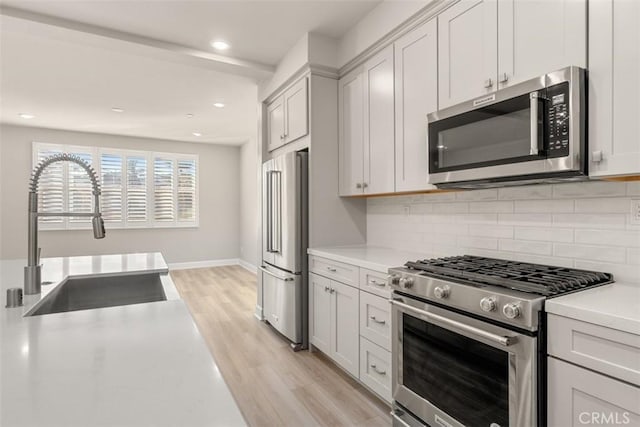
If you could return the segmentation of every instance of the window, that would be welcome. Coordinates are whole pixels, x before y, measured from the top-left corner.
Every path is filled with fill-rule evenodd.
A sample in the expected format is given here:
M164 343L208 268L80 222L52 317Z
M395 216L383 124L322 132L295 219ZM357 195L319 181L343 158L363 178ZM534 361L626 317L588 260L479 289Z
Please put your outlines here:
M198 156L192 155L111 149L99 147L86 147L33 143L34 166L40 161L53 154L67 152L74 154L91 164L100 178L102 187L101 212L108 228L183 227L198 226ZM39 211L44 212L68 211L77 212L93 212L93 200L91 182L84 170L73 162L52 163L44 172L39 183ZM43 229L85 228L90 226L90 219L81 217L41 217L39 221Z

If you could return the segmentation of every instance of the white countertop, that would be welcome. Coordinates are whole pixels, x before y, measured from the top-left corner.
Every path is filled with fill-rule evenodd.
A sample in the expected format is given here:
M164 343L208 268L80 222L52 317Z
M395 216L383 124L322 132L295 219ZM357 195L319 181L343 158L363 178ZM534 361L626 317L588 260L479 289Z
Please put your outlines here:
M21 287L24 261L0 261L0 287L2 294L0 325L0 426L244 426L245 422L231 394L192 319L186 306L179 296L169 276L161 277L167 294L167 301L25 317L24 313L68 276L118 275L146 272L168 272L167 267L160 253L42 259L42 280L55 282L44 286L42 296L25 296L25 307L4 309L6 288Z
M429 258L425 254L415 253L377 246L359 245L345 246L308 248L308 254L322 257L337 261L355 265L375 271L386 273L389 268L402 266L409 260L415 260Z
M640 335L640 284L613 283L611 284L551 299L545 303L546 312L558 315L599 325L622 331Z

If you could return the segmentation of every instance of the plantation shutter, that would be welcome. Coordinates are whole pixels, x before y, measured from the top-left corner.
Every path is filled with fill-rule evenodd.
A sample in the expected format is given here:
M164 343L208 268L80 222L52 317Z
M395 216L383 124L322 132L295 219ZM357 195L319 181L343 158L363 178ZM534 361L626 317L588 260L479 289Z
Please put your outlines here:
M157 157L154 161L154 220L158 222L171 222L175 221L174 188L174 160Z
M44 170L39 181L38 208L39 212L60 212L64 211L65 200L64 181L65 183L63 163L58 162L52 164ZM63 151L55 149L42 149L37 152L37 157L36 164L48 157L55 154L59 154ZM63 224L63 217L40 217L38 221L42 224Z
M177 205L178 203L178 221L192 222L196 220L196 160L178 160L177 164L178 174Z
M93 210L93 190L90 178L85 170L78 164L71 162L67 162L68 184L68 208L69 212L75 212L91 213ZM92 156L90 153L75 152L71 153L79 157L90 165L92 164ZM70 217L68 222L77 224L88 223L92 220L87 217Z
M101 153L101 173L102 187L101 206L102 216L107 223L122 222L123 218L123 182L122 178L123 172L123 160L121 155L106 153Z
M147 161L145 157L139 156L127 156L127 164L126 162L127 174L126 199L127 201L126 218L127 222L136 223L147 222Z

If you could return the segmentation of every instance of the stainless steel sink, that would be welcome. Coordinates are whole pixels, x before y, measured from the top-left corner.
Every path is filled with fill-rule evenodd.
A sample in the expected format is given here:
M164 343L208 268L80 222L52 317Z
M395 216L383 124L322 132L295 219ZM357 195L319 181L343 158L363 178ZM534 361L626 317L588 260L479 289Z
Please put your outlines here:
M33 316L72 311L136 304L167 300L163 285L159 273L151 274L81 278L69 278L49 294L26 315Z

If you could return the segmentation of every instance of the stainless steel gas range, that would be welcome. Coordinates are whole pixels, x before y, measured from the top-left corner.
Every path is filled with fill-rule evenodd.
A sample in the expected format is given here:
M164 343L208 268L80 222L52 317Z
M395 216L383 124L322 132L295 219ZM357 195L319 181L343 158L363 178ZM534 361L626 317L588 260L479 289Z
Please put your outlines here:
M406 263L404 267L389 270L393 290L392 301L393 426L459 427L463 426L514 427L544 426L546 417L545 372L546 350L544 320L544 299L612 282L611 274L464 255Z

